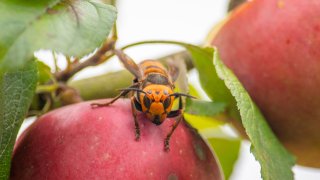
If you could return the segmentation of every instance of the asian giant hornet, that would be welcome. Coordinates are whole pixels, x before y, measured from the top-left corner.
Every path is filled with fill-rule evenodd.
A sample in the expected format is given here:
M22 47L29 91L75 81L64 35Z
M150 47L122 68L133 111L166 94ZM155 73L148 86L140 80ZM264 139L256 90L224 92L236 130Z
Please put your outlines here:
M164 146L165 150L169 150L169 144L170 138L176 128L182 119L183 106L181 97L184 96L194 98L194 97L187 94L173 92L174 87L174 83L178 76L179 68L171 66L168 71L161 63L154 60L146 60L137 65L131 58L119 50L115 50L115 53L124 65L135 77L131 86L127 88L120 89L121 93L109 102L101 104L97 103L93 103L92 106L109 106L121 97L126 96L130 92L134 92L134 94L131 98L132 113L134 118L135 128L135 137L138 141L140 137L140 130L137 118L137 111L143 112L151 122L157 125L161 125L166 118L175 117L177 118L173 125L171 131L167 135L164 142ZM176 110L172 110L173 102L176 98L179 98L179 108Z

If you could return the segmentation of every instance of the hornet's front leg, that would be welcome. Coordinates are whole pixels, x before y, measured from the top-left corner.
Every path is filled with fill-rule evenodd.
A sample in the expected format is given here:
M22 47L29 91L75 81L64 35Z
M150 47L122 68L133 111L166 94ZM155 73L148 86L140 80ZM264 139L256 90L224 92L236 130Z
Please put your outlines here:
M164 143L164 147L165 151L169 151L170 149L170 144L169 144L171 136L181 121L183 117L182 109L183 109L182 103L182 99L180 95L179 97L179 106L178 110L171 111L167 116L168 118L173 117L177 117L176 120L172 126L172 129L171 130L166 137Z
M140 129L139 124L137 118L137 110L141 111L142 109L141 110L141 105L139 104L135 98L136 97L131 97L131 102L132 114L134 118L135 128L135 138L137 142L140 138Z
M130 86L128 90L123 90L120 94L115 97L110 101L105 103L92 103L91 105L93 108L98 107L108 106L110 105L120 98L125 96L131 91L130 88L134 88L137 87L137 84L133 84L135 85Z

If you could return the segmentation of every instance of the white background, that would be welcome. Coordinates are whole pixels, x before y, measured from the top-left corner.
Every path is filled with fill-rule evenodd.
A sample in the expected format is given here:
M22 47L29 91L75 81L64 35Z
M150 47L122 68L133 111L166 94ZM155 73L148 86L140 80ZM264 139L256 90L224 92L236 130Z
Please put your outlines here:
M118 47L131 43L144 40L168 40L181 41L196 44L201 44L205 39L210 29L226 15L228 0L118 0L118 32L119 36ZM251 154L249 148L249 143L243 143L241 149L241 154L237 163L231 179L236 180L256 180L260 179L260 167ZM145 45L137 48L131 48L126 52L137 61L146 59L154 58L180 50L177 46L151 45ZM116 59L115 58L97 68L88 68L77 75L77 79L120 69L122 67ZM295 167L294 170L296 180L313 180L320 179L320 171L315 169L300 167ZM192 72L189 77L190 81L198 87L197 76L196 72ZM43 59L50 59L46 53L41 52L36 54Z

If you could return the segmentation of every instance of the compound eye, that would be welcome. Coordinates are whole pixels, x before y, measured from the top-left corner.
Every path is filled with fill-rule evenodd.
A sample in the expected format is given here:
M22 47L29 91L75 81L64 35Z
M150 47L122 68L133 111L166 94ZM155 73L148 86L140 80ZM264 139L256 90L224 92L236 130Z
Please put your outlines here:
M145 95L143 99L143 102L146 108L149 109L150 109L151 104L151 100Z
M166 109L170 106L171 102L171 97L167 97L164 101L163 103L164 109Z

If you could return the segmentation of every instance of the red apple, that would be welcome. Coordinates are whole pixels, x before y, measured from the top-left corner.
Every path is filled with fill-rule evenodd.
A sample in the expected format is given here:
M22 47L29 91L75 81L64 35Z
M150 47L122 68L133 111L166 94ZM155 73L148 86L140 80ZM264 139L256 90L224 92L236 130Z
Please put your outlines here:
M139 120L141 131L141 137L140 141L135 141L135 136L134 123L129 100L119 100L109 107L91 108L90 102L86 102L68 106L55 110L41 117L31 126L24 132L17 142L15 148L12 161L11 178L19 180L24 179L40 180L45 179L80 179L222 179L219 166L213 154L201 137L182 122L177 128L173 134L170 143L170 152L164 151L164 140L171 127L173 119L167 119L161 126L157 126L148 121L143 114L139 114ZM106 100L96 102L106 102Z
M320 167L320 54L320 0L314 0L303 1L299 0L254 0L244 4L234 11L219 29L211 36L210 44L217 46L222 59L227 66L232 69L262 111L273 130L289 151L296 155L298 163L309 166Z

